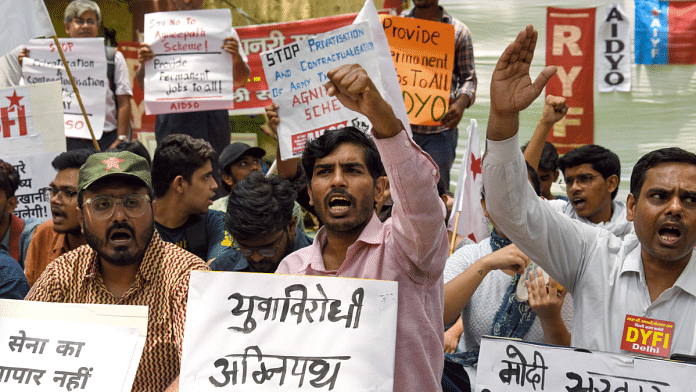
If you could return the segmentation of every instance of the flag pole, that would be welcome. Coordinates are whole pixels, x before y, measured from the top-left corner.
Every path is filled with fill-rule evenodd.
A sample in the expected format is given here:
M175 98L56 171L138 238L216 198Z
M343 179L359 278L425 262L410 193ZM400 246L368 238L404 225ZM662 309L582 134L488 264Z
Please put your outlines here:
M452 237L449 249L448 256L451 256L453 252L455 247L455 243L457 236L457 229L461 211L456 212L454 228Z
M75 83L67 61L65 57L60 44L56 35L52 36L52 37L56 46L57 47L62 61L74 91L84 118L91 136L94 146L97 151L101 151L99 145L96 139L89 120L80 95L77 87Z

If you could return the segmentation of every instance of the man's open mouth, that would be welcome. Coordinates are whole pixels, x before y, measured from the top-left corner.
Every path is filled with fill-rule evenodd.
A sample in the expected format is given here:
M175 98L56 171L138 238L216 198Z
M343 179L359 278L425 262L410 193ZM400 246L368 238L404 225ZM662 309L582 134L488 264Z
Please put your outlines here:
M341 195L334 195L330 197L330 198L328 203L330 210L337 212L346 210L352 205L352 201L347 196Z

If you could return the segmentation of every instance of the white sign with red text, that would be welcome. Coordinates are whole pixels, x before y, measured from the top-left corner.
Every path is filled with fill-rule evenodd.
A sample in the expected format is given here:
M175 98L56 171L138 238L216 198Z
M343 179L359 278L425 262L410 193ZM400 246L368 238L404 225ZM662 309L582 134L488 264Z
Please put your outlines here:
M231 54L222 49L225 38L232 36L231 13L229 9L150 13L145 15L145 41L150 47L155 57L145 63L145 106L146 114L174 113L232 108L233 104L233 60Z
M106 93L109 86L106 70L107 65L103 38L71 38L59 40L80 95L96 139L100 139L103 133L105 114ZM36 84L57 81L61 82L63 99L65 136L86 139L91 139L88 128L59 53L52 39L33 39L25 46L29 50L28 57L23 59L22 68L24 79L28 84Z
M365 69L380 93L385 96L377 61L371 30L368 21L348 26L286 45L277 49L261 53L264 70L273 101L279 105L280 123L278 129L281 156L283 160L301 156L307 141L317 138L327 130L351 126L367 131L371 125L366 117L343 106L336 98L328 96L324 86L328 81L327 72L344 64L359 64Z

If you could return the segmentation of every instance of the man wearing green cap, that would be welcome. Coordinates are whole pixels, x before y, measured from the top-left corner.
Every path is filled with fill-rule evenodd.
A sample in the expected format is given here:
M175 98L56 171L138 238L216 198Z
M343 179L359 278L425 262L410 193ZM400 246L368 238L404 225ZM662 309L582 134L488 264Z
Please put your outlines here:
M148 164L144 159L130 152L94 153L80 169L78 181L78 216L87 244L63 255L50 264L35 284L25 299L45 302L90 303L129 305L144 305L149 307L148 333L132 392L164 390L178 375L180 366L188 285L191 270L209 270L201 259L171 243L164 242L154 228L154 214L152 200L152 182Z

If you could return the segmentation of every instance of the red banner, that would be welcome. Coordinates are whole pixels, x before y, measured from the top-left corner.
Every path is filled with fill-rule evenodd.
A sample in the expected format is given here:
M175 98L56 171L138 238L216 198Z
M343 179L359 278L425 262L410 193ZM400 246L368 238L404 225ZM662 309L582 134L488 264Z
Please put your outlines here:
M262 113L265 106L271 104L271 99L261 62L260 53L269 50L322 33L334 30L352 23L358 14L340 15L292 22L242 27L235 28L240 38L242 46L248 57L248 62L251 72L249 81L244 87L235 89L234 96L234 109L231 114ZM388 13L386 10L379 13Z
M553 129L548 138L562 154L582 145L594 143L594 115L593 104L595 32L595 8L577 9L564 9L547 7L546 66L554 65L558 68L557 74L550 80L546 87L546 95L565 96L569 108L568 113L564 119L555 124Z

